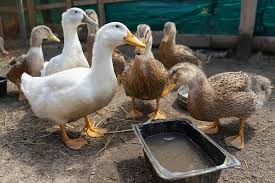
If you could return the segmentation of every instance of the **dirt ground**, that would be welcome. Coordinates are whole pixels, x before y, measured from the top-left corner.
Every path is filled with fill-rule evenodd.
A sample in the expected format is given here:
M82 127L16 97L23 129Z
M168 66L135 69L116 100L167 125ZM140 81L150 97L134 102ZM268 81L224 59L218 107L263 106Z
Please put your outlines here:
M123 133L109 134L101 138L93 139L83 136L90 143L80 151L73 151L63 145L56 126L50 122L42 120L34 116L27 102L18 102L17 93L14 86L9 81L8 86L8 95L0 100L0 182L4 183L23 182L53 182L58 183L91 182L95 183L110 182L130 182L143 183L156 182L152 174L146 169L141 146L132 131ZM275 91L265 107L247 120L245 131L245 148L241 151L225 146L224 137L234 134L239 130L238 120L233 118L222 120L221 130L218 135L211 136L216 142L238 158L241 162L241 166L223 171L218 182L235 183L239 182L246 183L275 183L275 177ZM241 70L261 74L268 77L275 83L275 56L269 55L255 55L248 61L240 61L233 59L213 59L204 67L208 76L225 71L237 71ZM127 112L130 108L130 99L124 95L123 87L119 87L113 101L105 108L89 116L97 121L102 121L101 125L111 130L131 129L131 125L145 122L148 118L144 118L140 120L124 120L124 108ZM177 93L173 92L161 101L161 109L166 113L168 118L187 118L196 123L198 122L191 118L186 111L179 106L176 100ZM68 124L69 135L76 137L83 131L84 119ZM147 114L151 112L155 105L155 101L137 101L138 109ZM62 50L60 46L44 48L45 57L49 58ZM5 73L8 58L0 57L0 76ZM12 55L23 53L25 49L10 50ZM106 143L113 136L112 140L105 150L101 151Z

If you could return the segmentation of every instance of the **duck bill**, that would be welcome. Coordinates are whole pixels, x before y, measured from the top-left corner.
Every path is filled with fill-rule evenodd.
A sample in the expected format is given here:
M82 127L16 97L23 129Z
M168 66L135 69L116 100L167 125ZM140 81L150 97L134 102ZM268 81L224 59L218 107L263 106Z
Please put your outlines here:
M47 38L49 40L53 41L60 42L60 39L53 34L49 34Z
M87 24L93 24L98 25L98 23L97 23L92 19L90 18L86 15L85 14L82 20L82 23Z
M140 48L145 48L145 44L137 38L130 32L128 30L126 37L124 37L124 42L133 46Z

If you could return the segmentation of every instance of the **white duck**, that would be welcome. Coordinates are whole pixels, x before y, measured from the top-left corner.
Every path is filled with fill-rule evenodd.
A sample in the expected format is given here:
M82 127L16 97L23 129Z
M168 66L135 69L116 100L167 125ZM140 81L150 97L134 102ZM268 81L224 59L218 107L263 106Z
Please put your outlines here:
M85 57L78 37L77 30L78 26L85 23L96 24L98 24L91 19L92 18L89 18L83 10L79 8L71 8L62 14L62 22L61 20L64 36L64 46L61 54L54 57L47 63L45 64L43 69L42 72L42 76L45 76L53 74L62 71L78 67L84 67L88 68L90 66L89 65Z
M143 48L146 46L134 36L130 32L124 24L116 22L113 22L105 25L99 29L96 35L96 39L94 44L93 57L93 64L91 68L83 68L81 67L67 70L44 77L32 77L25 73L22 76L21 83L21 87L31 106L33 111L38 117L51 120L60 125L61 132L65 145L72 149L79 149L87 143L83 138L71 139L68 137L65 129L65 123L73 121L81 118L99 110L109 104L116 92L117 82L112 63L112 50L116 47L127 43L139 47ZM90 131L94 132L93 125L86 122L86 128Z

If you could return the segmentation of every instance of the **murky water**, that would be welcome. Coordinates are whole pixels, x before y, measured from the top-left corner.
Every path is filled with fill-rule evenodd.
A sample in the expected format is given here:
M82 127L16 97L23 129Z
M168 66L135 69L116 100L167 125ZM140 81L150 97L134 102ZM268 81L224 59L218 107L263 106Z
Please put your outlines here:
M160 134L149 137L145 139L149 147L153 154L162 166L168 170L172 172L185 172L193 170L207 168L215 165L213 163L206 154L187 137L181 134L173 133L169 134Z

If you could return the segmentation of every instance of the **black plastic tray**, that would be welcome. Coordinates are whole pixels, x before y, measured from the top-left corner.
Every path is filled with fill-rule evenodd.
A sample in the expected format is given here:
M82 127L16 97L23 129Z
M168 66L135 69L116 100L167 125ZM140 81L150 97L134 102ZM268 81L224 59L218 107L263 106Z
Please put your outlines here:
M0 77L0 97L6 96L7 94L7 78L3 77Z
M141 125L135 125L134 130L143 147L145 159L148 163L149 167L154 171L155 176L158 180L158 182L166 182L197 183L212 183L217 182L220 176L221 170L239 165L241 163L232 155L226 151L212 140L212 139L195 127L192 123L185 119L178 119L176 120L159 121L147 124ZM160 165L160 164L157 160L153 155L146 143L145 139L150 136L159 134L162 133L181 133L188 137L205 152L208 156L215 165L215 166L204 169L194 170L187 172L171 172Z

